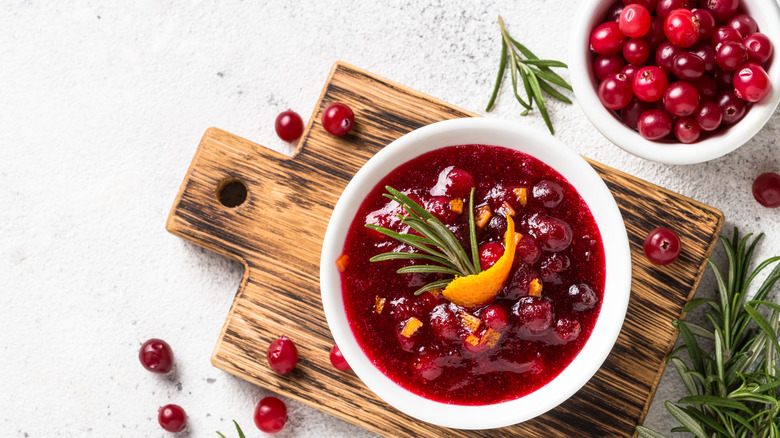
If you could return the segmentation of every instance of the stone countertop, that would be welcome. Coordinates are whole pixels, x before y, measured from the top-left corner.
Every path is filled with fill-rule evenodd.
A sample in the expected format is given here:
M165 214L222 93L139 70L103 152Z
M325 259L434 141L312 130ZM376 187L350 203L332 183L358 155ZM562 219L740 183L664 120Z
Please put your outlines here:
M164 1L160 0L44 2L9 0L0 5L0 269L0 353L3 374L0 384L0 427L8 437L170 436L157 425L156 408L172 402L188 410L190 437L214 437L217 430L234 437L233 418L252 436L262 435L251 422L253 407L268 392L213 368L208 360L242 275L241 266L168 234L163 225L204 129L213 125L289 155L293 148L277 138L272 125L277 114L291 107L308 120L331 65L339 59L482 115L495 78L500 47L497 17L501 13L511 34L543 57L564 59L577 3L569 0L499 1L325 2ZM778 144L780 118L777 111L759 134L734 153L700 165L674 166L645 161L616 148L593 128L578 105L549 104L557 138L585 156L721 209L727 218L723 231L765 232L768 236L755 255L759 260L780 253L780 210L762 208L749 194L753 178L764 171L780 171ZM288 425L278 436L371 436L369 432L290 400ZM137 361L139 344L153 336L171 343L178 363L174 375L162 377L146 372ZM645 424L664 433L676 424L661 403L684 393L676 374L667 370ZM538 112L525 117L505 86L490 117L515 120L540 130L546 130ZM714 283L708 271L698 296L712 296Z

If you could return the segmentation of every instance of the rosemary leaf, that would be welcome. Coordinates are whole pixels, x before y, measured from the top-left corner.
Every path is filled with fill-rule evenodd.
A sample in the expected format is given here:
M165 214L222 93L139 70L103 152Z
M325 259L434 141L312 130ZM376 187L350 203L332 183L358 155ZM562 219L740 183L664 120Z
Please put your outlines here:
M374 262L391 260L422 259L438 263L456 270L457 267L444 258L426 254L406 252L387 252L385 253L379 254L370 258L369 261Z
M571 104L572 102L571 100L556 90L549 84L543 79L539 78L538 81L541 88L545 93L554 98L564 103Z
M493 91L489 101L487 105L486 111L490 111L493 107L494 104L497 97L498 92L500 88L501 82L505 73L507 54L507 46L505 41L502 37L502 48L498 72Z
M403 274L410 273L436 273L447 274L455 276L459 275L459 272L453 269L435 265L410 265L398 269L397 273Z
M476 188L472 187L469 197L469 230L470 242L472 257L473 264L478 274L481 270L481 265L479 259L479 255L477 243L475 224L474 215L474 201L475 189Z
M430 283L420 288L414 292L414 295L419 295L427 291L432 290L445 288L453 279L447 279L445 280L441 280Z

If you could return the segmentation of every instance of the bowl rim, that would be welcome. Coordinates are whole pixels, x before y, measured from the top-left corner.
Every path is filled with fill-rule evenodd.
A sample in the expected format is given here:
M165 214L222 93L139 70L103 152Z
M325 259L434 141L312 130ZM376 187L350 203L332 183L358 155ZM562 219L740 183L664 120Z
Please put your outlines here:
M595 81L590 64L589 36L612 2L601 0L583 0L577 12L569 45L568 64L575 97L586 116L600 133L615 145L636 156L661 163L682 165L700 163L718 158L731 152L744 144L760 131L773 114L780 101L780 72L779 47L775 47L773 58L767 72L773 87L772 92L760 102L754 103L743 119L724 132L692 144L664 143L647 140L623 123L600 103L596 90ZM742 0L742 7L758 22L760 32L765 33L773 42L780 41L780 5L774 0Z
M321 294L327 321L337 345L355 373L377 396L407 415L439 426L462 429L487 429L517 424L542 414L566 400L590 380L609 354L621 330L629 301L631 281L631 257L625 225L616 203L605 183L592 167L578 154L554 138L518 123L486 118L465 118L434 123L406 134L383 148L360 169L348 184L333 210L323 242L320 270ZM471 406L442 403L421 397L395 383L371 363L355 339L347 319L336 261L341 254L348 228L342 224L351 224L362 201L383 177L403 163L432 150L460 144L488 144L507 147L527 153L551 166L569 180L591 209L600 231L605 252L606 273L604 298L599 316L588 340L573 361L549 383L535 391L517 399L491 405Z

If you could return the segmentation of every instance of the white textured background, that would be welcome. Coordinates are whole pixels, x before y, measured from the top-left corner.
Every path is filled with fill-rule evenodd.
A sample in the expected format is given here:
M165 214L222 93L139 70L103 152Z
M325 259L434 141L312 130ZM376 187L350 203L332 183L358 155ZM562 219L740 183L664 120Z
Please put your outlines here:
M500 44L496 15L503 15L511 34L543 57L564 59L577 2L570 0L477 2L471 1L342 2L184 1L143 0L50 2L29 0L0 1L0 368L0 435L14 437L166 437L156 422L156 409L169 402L181 404L189 414L191 437L216 437L216 429L234 436L230 419L236 419L250 436L262 435L250 420L255 403L267 392L213 368L208 360L241 276L241 267L170 235L164 229L166 217L204 129L214 125L288 154L292 148L274 136L273 124L276 114L291 107L308 120L333 61L340 59L482 115L495 77ZM745 232L765 231L768 237L756 255L762 259L780 253L780 209L763 209L750 196L751 180L762 171L780 171L780 115L775 114L761 133L734 153L703 165L673 166L646 162L611 145L590 125L578 105L551 104L551 114L560 140L584 155L721 209L726 215L725 231L737 225ZM289 422L280 436L371 436L368 432L294 402L289 402ZM147 373L136 360L140 343L151 337L161 337L173 345L178 372L169 378ZM683 394L676 375L667 372L645 425L667 432L674 423L660 402ZM544 131L539 114L519 117L520 108L505 88L491 117L515 120ZM713 285L708 272L698 294L711 294Z

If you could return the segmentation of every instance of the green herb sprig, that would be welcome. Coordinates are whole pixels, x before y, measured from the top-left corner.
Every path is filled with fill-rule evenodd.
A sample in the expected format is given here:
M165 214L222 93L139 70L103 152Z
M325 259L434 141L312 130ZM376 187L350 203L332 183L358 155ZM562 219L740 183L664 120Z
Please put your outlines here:
M728 263L724 273L712 260L707 260L714 273L718 288L718 299L700 298L692 300L683 310L687 312L703 305L709 306L705 315L709 323L709 328L686 321L674 321L685 344L675 350L669 362L673 364L689 394L675 403L668 401L664 405L681 425L671 431L692 433L698 438L721 437L752 437L763 438L780 436L780 345L777 340L780 333L780 305L764 300L780 277L780 262L772 269L751 300L747 301L748 290L751 283L761 271L780 260L780 256L769 258L750 271L753 252L763 234L750 241L751 233L740 240L739 231L735 227L732 241L721 236L720 240L726 252ZM642 426L637 426L638 436L645 438L661 438L662 434ZM700 346L698 339L710 341L715 346L710 353ZM770 314L768 320L758 311L762 308ZM678 355L686 350L689 363Z
M490 111L493 107L508 64L510 68L511 77L514 94L517 100L525 109L520 115L526 116L533 108L533 103L535 102L551 134L555 133L545 103L544 93L551 97L568 104L573 102L554 88L553 84L571 91L572 87L560 76L553 71L550 67L568 68L565 63L554 60L540 59L526 47L511 37L507 31L501 16L499 15L498 20L502 36L502 45L499 69L494 88L487 106L486 111ZM518 92L518 76L522 81L527 101L522 98Z
M403 234L390 229L372 224L364 224L369 228L377 231L420 251L418 252L387 252L371 257L370 262L393 260L426 260L434 264L414 264L397 269L397 273L436 273L452 277L431 282L415 291L415 296L429 290L444 288L456 277L477 274L481 271L477 246L474 216L474 188L470 191L469 202L469 227L471 250L470 256L455 236L440 220L409 197L390 186L385 186L387 192L384 196L400 204L408 215L398 214L402 224L407 225L420 234Z
M238 436L238 438L245 438L245 434L244 433L238 424L234 419L233 422L237 430ZM216 433L222 438L227 438L221 432L217 431Z

